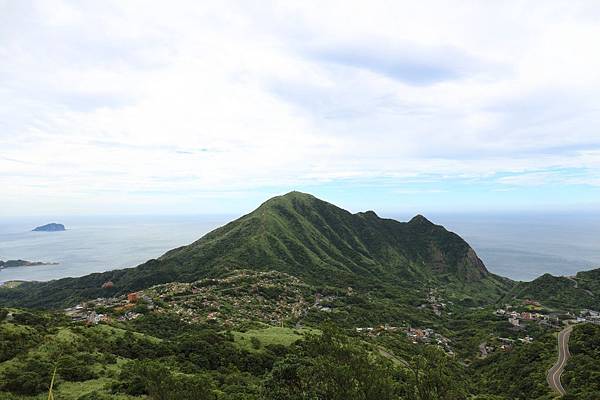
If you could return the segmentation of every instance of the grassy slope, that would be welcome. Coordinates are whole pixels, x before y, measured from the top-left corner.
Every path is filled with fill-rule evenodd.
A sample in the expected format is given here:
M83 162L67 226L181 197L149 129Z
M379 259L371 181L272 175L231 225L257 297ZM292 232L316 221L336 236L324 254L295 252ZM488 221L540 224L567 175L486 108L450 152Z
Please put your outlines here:
M380 218L373 212L353 214L306 194L293 192L287 195L274 198L266 202L253 212L210 233L191 245L172 250L157 260L151 260L135 268L88 275L80 278L70 278L44 283L26 283L12 290L0 288L0 304L17 304L23 306L46 307L67 306L82 299L110 296L144 288L156 284L174 281L188 282L210 276L220 276L232 269L242 268L283 271L303 278L309 283L367 287L380 286L404 288L442 285L460 294L483 299L497 298L513 284L509 280L490 274L467 243L457 235L419 216L406 223ZM109 280L114 282L113 289L101 289L101 284Z
M265 326L265 328L248 330L244 332L232 331L236 344L241 348L251 351L257 351L265 346L272 345L279 345L288 346L297 341L303 338L306 333L317 333L318 331L314 329L302 328L304 329L295 329L283 327ZM251 340L254 337L260 341L260 346L258 349L253 347Z

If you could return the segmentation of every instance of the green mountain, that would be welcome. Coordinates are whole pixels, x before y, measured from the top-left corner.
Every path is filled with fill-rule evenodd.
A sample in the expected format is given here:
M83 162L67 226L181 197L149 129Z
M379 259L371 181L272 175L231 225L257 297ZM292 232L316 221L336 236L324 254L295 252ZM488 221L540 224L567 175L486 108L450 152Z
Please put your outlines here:
M582 309L580 308L600 309L600 268L594 270L579 272L574 276L568 277L545 274L530 282L519 282L507 296L508 299L512 298L525 299L534 299L547 306L562 309Z
M405 223L379 217L372 211L354 214L307 194L292 192L285 195L270 199L253 212L211 232L192 244L169 251L158 259L149 261L135 268L98 273L79 278L70 278L42 283L25 283L14 289L0 289L0 304L40 307L65 306L81 300L120 294L167 282L191 282L202 278L223 276L232 270L247 269L262 271L280 271L300 278L309 284L345 288L349 286L367 289L423 289L429 287L443 287L449 294L448 298L470 298L476 301L494 301L512 287L513 282L490 273L471 247L457 235L419 215ZM110 280L111 285L102 285Z

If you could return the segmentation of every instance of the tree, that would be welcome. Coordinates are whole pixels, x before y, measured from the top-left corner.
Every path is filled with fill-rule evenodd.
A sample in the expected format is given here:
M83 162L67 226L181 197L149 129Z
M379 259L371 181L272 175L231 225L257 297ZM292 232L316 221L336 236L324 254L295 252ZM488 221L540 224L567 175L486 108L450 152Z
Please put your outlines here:
M65 355L59 358L58 367L58 373L64 380L71 381L83 381L96 378L97 376L86 359L85 354L79 355Z
M0 390L9 391L16 394L33 395L48 391L49 385L51 381L51 375L54 368L53 364L44 360L32 358L28 358L24 362L14 363L7 366L3 371L0 377Z
M132 361L124 366L119 377L120 383L114 388L131 395L146 395L153 400L208 400L216 398L213 393L214 385L211 379L204 375L195 374L195 375L176 374L163 364L157 361Z
M409 363L406 378L405 394L407 398L421 400L459 400L467 398L467 388L466 381L460 373L460 368L441 350L434 346L425 346L419 353L412 357Z
M283 360L277 363L265 385L265 396L272 400L305 399L352 400L385 400L398 399L398 385L394 379L395 371L390 362L367 351L360 343L352 341L333 328L326 328L321 335L311 335Z
M261 342L257 337L253 336L250 339L250 341L252 348L256 349L260 349L261 345Z

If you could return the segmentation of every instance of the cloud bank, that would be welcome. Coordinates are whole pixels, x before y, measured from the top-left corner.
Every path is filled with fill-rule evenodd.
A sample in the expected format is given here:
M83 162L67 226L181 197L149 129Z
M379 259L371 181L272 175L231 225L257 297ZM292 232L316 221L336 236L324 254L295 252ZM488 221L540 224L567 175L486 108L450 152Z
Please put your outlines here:
M346 190L350 207L363 204L352 188L367 187L383 195L382 209L457 206L468 208L483 202L493 208L535 208L540 204L594 205L600 198L600 49L600 7L595 1L500 2L355 2L219 2L212 4L190 1L158 2L0 1L0 184L3 188L0 216L37 213L154 212L226 212L249 206L264 196L297 188L338 197ZM511 193L498 202L496 193Z

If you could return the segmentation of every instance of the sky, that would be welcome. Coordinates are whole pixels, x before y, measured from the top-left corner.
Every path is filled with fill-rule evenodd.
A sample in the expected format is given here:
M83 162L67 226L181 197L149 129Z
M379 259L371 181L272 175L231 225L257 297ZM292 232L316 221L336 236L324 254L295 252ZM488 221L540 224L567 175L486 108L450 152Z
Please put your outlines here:
M309 192L354 211L373 209L382 213L600 211L600 4L596 1L279 1L38 1L0 0L0 217L24 215L165 214L237 213L251 210L267 198L293 190Z

